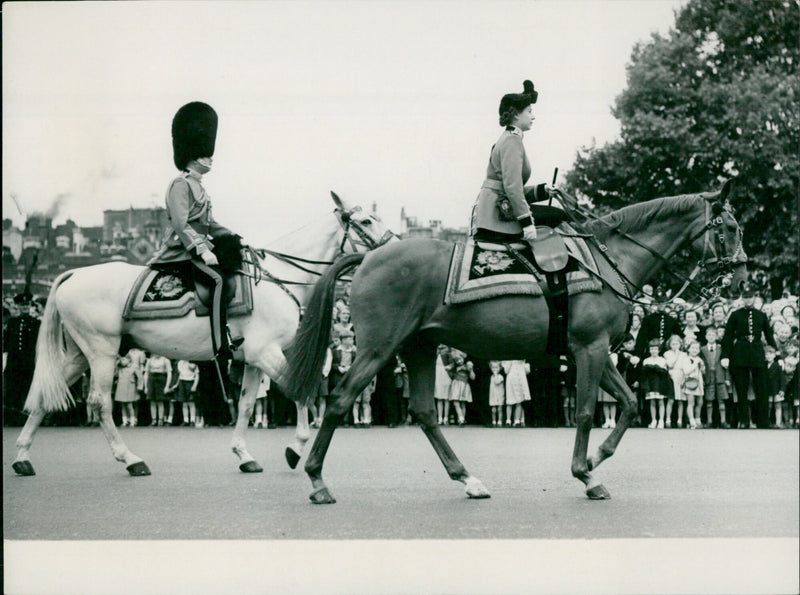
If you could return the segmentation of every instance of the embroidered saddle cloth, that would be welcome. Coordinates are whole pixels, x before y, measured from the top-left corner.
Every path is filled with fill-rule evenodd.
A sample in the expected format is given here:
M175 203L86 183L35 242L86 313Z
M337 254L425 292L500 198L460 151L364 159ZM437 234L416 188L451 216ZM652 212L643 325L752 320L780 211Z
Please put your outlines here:
M209 316L209 307L198 299L190 273L182 269L169 270L146 268L137 278L127 299L123 313L124 320L148 319L159 319L181 317L193 310L197 316ZM227 308L227 317L232 317L250 314L253 309L252 280L249 276L239 274L234 276L235 293ZM208 293L208 289L201 286L201 291Z
M504 245L485 242L476 242L471 237L464 243L456 243L451 260L444 300L446 304L463 303L506 295L521 295L542 296L540 282L545 278L541 273L535 276L507 250ZM567 286L570 295L601 290L602 282L579 266L578 262L596 274L597 265L584 239L577 237L574 229L566 223L562 223L555 229L562 234L570 257L566 268ZM526 243L512 244L516 250L530 257L530 246Z

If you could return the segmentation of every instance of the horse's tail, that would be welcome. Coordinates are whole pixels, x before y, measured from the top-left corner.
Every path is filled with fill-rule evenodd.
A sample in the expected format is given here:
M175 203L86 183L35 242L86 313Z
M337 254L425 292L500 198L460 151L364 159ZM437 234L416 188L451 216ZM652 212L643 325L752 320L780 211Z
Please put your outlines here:
M31 386L23 408L28 413L41 408L46 411L66 410L74 402L63 374L67 353L63 325L56 304L55 294L60 284L72 275L72 271L67 271L56 278L52 285L41 321L36 348L36 362Z
M279 383L293 400L303 403L315 395L322 378L322 371L330 338L336 281L340 275L360 264L364 258L364 253L343 256L326 271L317 282L305 310L302 321L294 340L286 351L287 366Z

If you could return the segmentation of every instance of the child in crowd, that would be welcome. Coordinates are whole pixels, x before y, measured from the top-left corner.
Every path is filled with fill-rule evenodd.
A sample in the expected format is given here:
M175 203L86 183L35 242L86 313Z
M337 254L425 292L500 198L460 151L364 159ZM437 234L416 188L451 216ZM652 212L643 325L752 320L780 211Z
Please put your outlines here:
M505 389L506 397L506 426L512 426L512 409L513 411L513 427L524 427L524 413L522 405L525 401L530 401L531 397L527 377L530 372L530 365L523 360L503 361L503 366L506 377Z
M489 404L491 408L493 427L502 426L502 411L505 399L505 379L502 373L502 366L500 362L496 361L490 361L489 365L491 373L489 392Z
M660 343L658 339L652 339L648 345L649 356L643 360L640 378L640 383L646 399L650 404L651 423L647 427L662 429L664 425L665 406L664 401L672 390L672 384L667 367L666 359L660 353Z
M171 388L175 393L175 403L181 403L183 418L183 425L187 426L195 424L196 405L194 401L199 381L199 370L197 365L192 362L180 359L177 363L177 379Z
M134 403L138 402L139 398L137 387L137 371L132 359L127 355L118 358L117 363L117 382L114 400L121 404L122 418L122 426L128 426L132 427L137 425L137 417Z
M333 360L331 349L327 347L322 372L322 378L316 395L309 407L313 420L311 427L316 428L320 428L325 413L327 400L329 392L329 377L332 367Z
M439 425L447 425L449 422L449 393L452 380L451 372L452 370L452 362L449 348L444 345L439 345L437 349L435 372L434 397L436 405L438 421Z
M720 365L721 353L721 348L717 341L718 333L716 327L710 326L704 332L706 343L701 349L701 356L705 362L704 385L704 400L706 412L706 425L711 426L713 422L714 405L716 401L718 408L721 428L730 428L726 420L726 408L725 403L728 398L728 391L725 383L727 371Z
M788 423L793 419L793 427L796 428L800 427L800 401L798 389L798 379L797 375L798 357L795 355L790 355L784 359L784 377L785 389L784 398L789 407L789 416L786 423Z
M259 384L254 405L254 417L253 428L264 428L268 427L267 397L271 385L271 381L267 374L262 374Z
M376 385L377 377L373 377L370 382L356 399L353 405L352 413L355 427L362 427L364 428L371 427L372 421L371 398L374 392Z
M171 403L166 393L172 382L172 366L169 359L153 353L148 359L145 365L145 388L147 397L150 402L151 424L160 426L172 423L172 416ZM169 412L165 414L165 401L169 406Z
M770 406L775 420L774 427L782 427L785 388L783 374L783 361L777 358L777 352L775 348L768 344L764 346L764 353L767 367L765 379Z
M338 338L339 343L334 342L332 349L332 367L330 377L331 392L335 391L344 376L349 370L356 357L357 350L355 344L355 338L352 330L346 329L341 331ZM342 425L346 427L349 425L350 412L348 412L343 418Z
M673 389L672 394L667 395L666 405L665 424L667 428L671 427L673 403L677 403L678 409L676 420L677 427L683 427L683 419L684 409L687 399L686 395L683 392L683 370L686 354L683 350L683 340L677 335L672 335L667 342L668 349L664 352L663 356L667 363L668 370L673 383Z
M475 379L474 367L473 362L466 359L466 354L457 350L452 350L453 358L453 376L450 388L448 401L453 403L456 412L458 425L461 426L465 425L466 404L472 402L472 392L468 381Z
M689 420L689 428L694 429L702 426L700 419L703 404L705 364L700 356L701 346L698 340L689 340L687 347L687 354L682 364L682 391L687 400L687 413Z

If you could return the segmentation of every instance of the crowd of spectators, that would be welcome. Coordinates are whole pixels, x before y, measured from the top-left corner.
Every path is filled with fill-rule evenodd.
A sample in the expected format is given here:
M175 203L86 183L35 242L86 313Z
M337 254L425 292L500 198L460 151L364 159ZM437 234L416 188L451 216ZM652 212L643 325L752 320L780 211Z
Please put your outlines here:
M628 334L609 354L638 399L635 426L654 428L751 427L759 418L753 383L739 395L729 369L721 367L719 354L731 313L743 307L743 298L691 303L645 286L645 294L632 306ZM573 427L575 423L575 368L569 357L548 355L535 361L484 361L442 344L437 354L434 398L440 425L481 425L489 427ZM119 356L113 390L115 423L124 426L225 426L235 422L243 365L232 361L225 401L213 363L174 361L133 349ZM772 427L798 427L797 365L798 361L798 297L786 291L777 300L755 295L753 307L764 314L775 345L765 345L765 372L759 379L768 395L768 424ZM23 406L35 356L35 334L44 301L20 297L3 302L4 425L24 424ZM405 365L399 356L382 369L358 398L343 425L364 428L377 424L393 427L411 423L408 409L409 383ZM332 389L353 363L358 348L345 291L334 307L334 321L323 380L309 409L311 426L319 427ZM296 424L295 407L266 377L259 391L251 424L258 429ZM67 412L48 413L44 425L97 425L96 413L86 405L89 383L89 371L71 389L78 406ZM594 425L604 428L614 428L621 412L613 396L599 391ZM654 318L660 315L659 336L652 336Z

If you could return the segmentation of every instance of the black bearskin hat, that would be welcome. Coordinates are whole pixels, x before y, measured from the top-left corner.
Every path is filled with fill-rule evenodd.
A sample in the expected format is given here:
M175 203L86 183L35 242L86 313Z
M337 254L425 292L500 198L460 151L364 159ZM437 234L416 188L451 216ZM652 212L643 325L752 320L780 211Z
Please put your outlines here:
M502 97L499 108L500 116L510 108L513 108L520 112L529 105L537 103L538 93L534 88L534 84L529 80L523 81L523 93L517 93L507 94Z
M185 105L179 109L172 121L172 138L174 163L179 170L183 171L191 160L203 157L211 157L214 152L218 121L217 115L214 109L207 104L200 102L193 102Z

